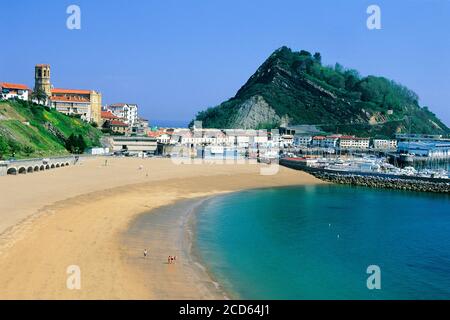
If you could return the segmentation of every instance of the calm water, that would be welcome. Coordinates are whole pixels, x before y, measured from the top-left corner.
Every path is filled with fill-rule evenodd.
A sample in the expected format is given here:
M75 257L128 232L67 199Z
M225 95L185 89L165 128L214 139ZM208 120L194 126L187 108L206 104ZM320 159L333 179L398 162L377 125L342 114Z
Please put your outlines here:
M341 186L308 186L247 191L211 199L200 209L197 220L197 246L201 259L227 290L241 298L260 299L450 299L450 196ZM366 270L369 265L378 265L381 269L381 290L368 290L366 284L368 276Z

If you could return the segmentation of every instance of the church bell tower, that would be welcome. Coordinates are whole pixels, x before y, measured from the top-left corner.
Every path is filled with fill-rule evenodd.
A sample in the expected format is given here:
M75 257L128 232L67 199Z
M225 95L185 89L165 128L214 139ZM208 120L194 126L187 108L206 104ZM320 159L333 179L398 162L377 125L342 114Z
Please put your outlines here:
M43 91L48 96L46 97L51 97L51 92L50 71L50 65L46 64L40 64L35 66L35 85L34 90L37 91Z

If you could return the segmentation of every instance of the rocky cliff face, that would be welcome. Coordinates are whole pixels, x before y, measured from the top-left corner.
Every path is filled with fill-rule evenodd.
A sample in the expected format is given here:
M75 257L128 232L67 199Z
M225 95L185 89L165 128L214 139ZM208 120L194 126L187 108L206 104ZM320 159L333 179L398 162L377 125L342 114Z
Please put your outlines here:
M232 122L233 126L236 128L252 129L265 124L271 125L274 124L278 124L282 119L277 115L275 110L266 102L262 96L257 95L249 98L239 105L237 105L237 112L235 117Z
M380 77L362 77L354 70L345 69L337 63L335 68L322 66L320 54L312 55L307 51L294 52L284 47L275 51L256 71L234 97L218 106L201 112L197 115L196 120L202 120L204 127L269 129L284 124L314 124L326 131L353 134L391 136L396 133L409 130L419 133L433 133L448 134L450 130L433 113L419 105L417 95L408 89L390 80Z

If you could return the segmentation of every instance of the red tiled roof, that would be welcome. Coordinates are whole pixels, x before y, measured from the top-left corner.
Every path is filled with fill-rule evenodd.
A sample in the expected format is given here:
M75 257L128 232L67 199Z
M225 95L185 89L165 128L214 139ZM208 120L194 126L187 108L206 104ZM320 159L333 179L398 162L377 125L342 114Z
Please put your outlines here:
M86 103L90 103L90 100L86 98L78 96L53 96L49 99L52 101L56 101L71 102L77 102Z
M158 137L162 135L164 133L160 132L148 132L148 137Z
M365 138L358 138L354 136L341 136L340 139L354 140L363 139Z
M114 114L109 111L102 111L101 114L101 118L104 119L118 119L120 118L114 115Z
M28 87L28 86L21 84L9 83L5 82L1 83L0 81L0 86L3 88L10 89L27 90L31 90Z
M55 89L51 89L52 94L81 94L86 95L90 94L90 90L83 90L73 89L69 89L53 88Z
M50 65L48 64L37 64L36 67L50 67Z
M110 125L115 126L119 126L126 127L129 126L125 123L121 121L117 120L111 120L110 123Z
M327 138L324 136L315 136L314 135L313 140L323 140Z

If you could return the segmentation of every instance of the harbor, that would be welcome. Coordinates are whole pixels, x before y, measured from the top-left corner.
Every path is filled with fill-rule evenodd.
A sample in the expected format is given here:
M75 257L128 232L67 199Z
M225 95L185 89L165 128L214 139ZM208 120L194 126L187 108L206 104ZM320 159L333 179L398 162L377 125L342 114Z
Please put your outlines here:
M322 158L317 159L305 158L284 158L280 159L280 164L286 167L307 172L319 179L333 183L355 185L377 188L397 189L413 191L443 193L450 193L450 182L448 171L443 169L435 170L417 170L412 167L398 168L386 162L386 159L365 157L367 158L346 160L338 159L333 160Z

